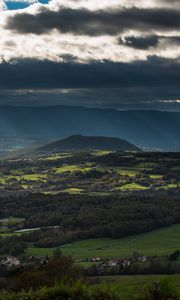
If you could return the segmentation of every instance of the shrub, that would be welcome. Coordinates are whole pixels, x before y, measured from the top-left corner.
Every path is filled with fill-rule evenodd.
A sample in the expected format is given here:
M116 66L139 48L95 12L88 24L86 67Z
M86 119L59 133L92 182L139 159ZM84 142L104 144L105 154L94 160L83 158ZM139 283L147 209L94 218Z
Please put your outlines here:
M0 300L121 300L113 288L112 288L107 285L91 286L87 285L81 281L77 281L71 284L61 282L57 284L53 287L48 288L46 287L40 289L36 291L30 291L26 293L25 292L13 293L2 292L0 295Z
M172 282L167 279L165 279L158 281L154 282L149 286L145 288L142 294L142 296L137 300L175 300L179 297L178 296L176 288Z

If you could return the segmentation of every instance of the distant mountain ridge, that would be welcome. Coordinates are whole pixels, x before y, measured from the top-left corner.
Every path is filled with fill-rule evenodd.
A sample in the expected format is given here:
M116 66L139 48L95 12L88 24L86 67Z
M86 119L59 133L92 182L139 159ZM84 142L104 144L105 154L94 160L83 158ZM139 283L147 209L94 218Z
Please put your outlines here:
M90 136L74 135L70 136L70 137L50 143L39 148L35 150L35 152L42 153L57 153L63 151L78 151L99 150L105 150L124 151L141 151L139 148L132 144L126 141L119 138L108 137L96 136Z
M131 110L129 111L120 111L113 109L108 109L90 108L66 106L31 107L0 106L0 140L9 138L10 143L14 139L24 139L24 142L31 140L38 144L43 144L58 139L62 139L68 136L76 134L91 136L105 136L121 138L141 148L169 150L173 150L180 151L180 113L176 112L152 111Z

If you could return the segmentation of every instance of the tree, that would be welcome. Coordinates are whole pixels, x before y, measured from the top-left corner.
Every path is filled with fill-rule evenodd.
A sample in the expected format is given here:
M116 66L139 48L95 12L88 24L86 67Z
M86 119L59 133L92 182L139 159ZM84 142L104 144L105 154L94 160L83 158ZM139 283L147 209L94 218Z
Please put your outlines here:
M53 257L56 258L61 257L62 256L62 252L60 248L59 247L55 249L53 253Z

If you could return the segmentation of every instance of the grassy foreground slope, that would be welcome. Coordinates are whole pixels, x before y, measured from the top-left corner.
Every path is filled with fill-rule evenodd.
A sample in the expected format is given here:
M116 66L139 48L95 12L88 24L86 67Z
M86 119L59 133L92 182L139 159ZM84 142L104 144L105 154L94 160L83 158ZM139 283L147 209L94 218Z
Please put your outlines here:
M97 239L91 239L77 242L65 245L61 247L63 254L68 255L72 255L76 259L81 259L90 258L95 256L99 256L103 258L120 257L131 256L135 250L145 255L167 255L180 248L180 224L171 226L149 232L149 233L131 236L126 238L118 239L111 239L107 238ZM54 249L33 248L29 248L27 253L33 255L51 255Z
M156 299L160 300L169 299L175 300L179 299L180 291L180 275L172 276L168 276L163 276L116 276L112 278L106 277L101 279L99 284L91 284L87 285L79 281L69 284L60 283L55 286L51 287L45 287L35 291L14 293L0 292L0 300L25 300L23 299L34 300L36 299L41 300L70 300L68 299L77 300L118 300L143 300ZM153 297L154 295L152 287L153 287L155 282L160 282L161 282L161 289L160 289L162 297L158 298ZM151 291L150 297L146 298L144 294L146 289L151 287L150 291ZM176 295L175 298L166 298L170 295ZM92 279L96 281L98 279L94 278Z
M100 282L105 282L109 284L111 286L117 286L117 289L121 297L121 299L128 300L132 299L130 300L138 299L143 292L146 287L151 285L153 282L162 281L166 281L166 280L171 283L174 288L180 293L180 275L140 275L138 276L105 276L100 279Z

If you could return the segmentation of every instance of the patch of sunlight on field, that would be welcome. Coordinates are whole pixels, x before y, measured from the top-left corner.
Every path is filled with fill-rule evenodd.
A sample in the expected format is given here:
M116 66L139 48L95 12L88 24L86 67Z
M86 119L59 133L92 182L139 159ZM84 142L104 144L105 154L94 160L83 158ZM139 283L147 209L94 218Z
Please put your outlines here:
M12 170L10 171L11 175L16 176L14 177L18 176L19 178L19 176L24 174L24 170L20 169L16 170Z
M106 167L102 166L104 167L99 167L95 168L99 171L104 172L110 171L110 172L114 171L112 172L116 172L120 175L124 176L135 177L138 173L139 175L139 171L135 169L128 168L128 167L126 168L110 166L111 167Z
M157 166L158 164L159 163L151 162L140 162L134 167L137 169L142 169L151 170Z
M125 169L123 170L124 169L121 169L117 170L119 174L124 176L135 177L138 173L138 171Z
M6 224L11 226L20 224L24 222L25 220L25 218L21 218L9 217L10 218L5 218L0 220L0 224L2 224L6 223Z
M56 195L62 193L77 194L79 194L84 193L84 189L76 188L66 188L68 189L60 190L52 190L43 192L43 194L50 195Z
M84 190L79 188L70 188L60 191L62 192L72 194L80 194L84 192Z
M93 155L97 157L99 157L104 156L109 154L114 153L114 151L106 150L95 150L91 152L92 154Z
M28 185L23 184L22 187L25 191L26 190L31 187Z
M17 236L21 236L21 234L19 233L0 233L0 237L8 237Z
M36 173L38 174L28 174L22 175L21 179L23 180L30 181L38 181L43 179L47 179L47 175L45 174L40 174Z
M55 154L48 157L41 158L40 160L49 161L54 161L66 158L72 157L72 154L62 153L60 154Z
M56 174L60 174L68 172L72 173L75 172L82 172L84 173L89 171L92 169L89 167L84 167L76 165L69 165L65 166L56 168L53 169Z
M0 184L4 185L8 182L6 180L8 179L4 178L1 177L0 180Z
M162 186L158 189L166 189L164 190L168 189L172 189L176 188L180 186L180 182L177 184L178 183L174 184L168 184L164 186Z
M152 179L162 179L163 177L163 175L150 175L149 177Z
M131 184L126 184L122 186L115 188L114 187L114 191L118 191L119 189L119 191L130 190L146 190L149 188L136 183L129 183Z

